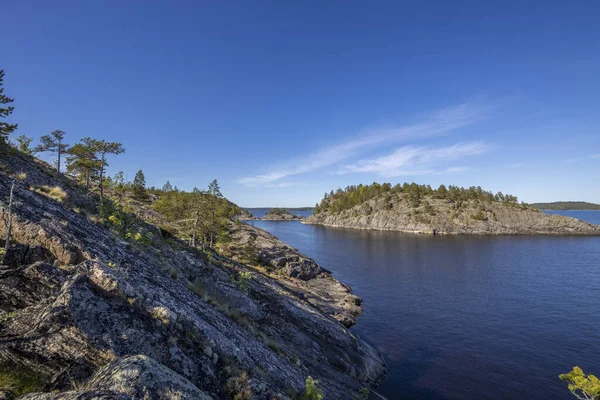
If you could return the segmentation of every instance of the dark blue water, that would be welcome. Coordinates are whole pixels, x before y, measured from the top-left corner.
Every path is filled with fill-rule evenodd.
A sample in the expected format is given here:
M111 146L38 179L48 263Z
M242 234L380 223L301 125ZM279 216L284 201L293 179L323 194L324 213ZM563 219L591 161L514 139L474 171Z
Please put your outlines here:
M545 210L546 213L551 214L555 214L572 217L589 222L595 224L600 225L600 211L590 210L565 210L559 211L549 210Z
M560 237L526 236L521 237L427 236L387 232L349 230L306 225L296 222L255 221L255 225L263 228L315 259L341 280L351 285L364 300L364 313L353 330L384 353L390 372L377 391L392 399L572 399L565 384L558 379L558 374L567 372L576 364L589 373L600 374L600 237ZM600 212L563 212L591 221L600 222Z

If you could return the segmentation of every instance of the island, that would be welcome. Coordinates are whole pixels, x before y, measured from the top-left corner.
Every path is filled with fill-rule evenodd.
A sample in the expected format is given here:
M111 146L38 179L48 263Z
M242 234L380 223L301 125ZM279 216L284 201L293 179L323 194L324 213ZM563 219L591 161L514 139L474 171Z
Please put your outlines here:
M240 211L238 215L237 216L238 220L243 221L256 220L260 220L260 218L252 214L251 212L244 208L240 208Z
M300 220L304 218L297 215L292 214L286 210L281 208L271 208L268 213L264 215L261 219L271 221L281 221Z
M587 202L579 201L558 201L560 202L540 203L534 203L530 204L531 207L542 210L600 210L600 204L591 203Z
M303 221L303 223L348 228L382 230L430 234L521 235L600 235L600 226L573 218L563 216L546 214L524 203L519 203L515 196L498 193L494 194L479 187L465 188L441 185L435 190L429 186L412 183L397 184L393 186L389 183L351 186L343 190L331 191L316 205L314 214Z

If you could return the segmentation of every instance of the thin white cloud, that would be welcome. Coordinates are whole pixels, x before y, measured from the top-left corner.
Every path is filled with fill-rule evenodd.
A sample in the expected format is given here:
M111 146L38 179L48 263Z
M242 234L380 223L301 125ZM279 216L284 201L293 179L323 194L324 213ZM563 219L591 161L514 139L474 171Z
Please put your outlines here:
M521 163L514 163L509 165L508 164L508 168L516 169L517 168L521 168L525 166L525 164Z
M420 175L435 172L440 172L440 164L448 161L460 159L464 157L480 154L486 151L486 145L481 142L472 142L470 143L460 143L450 146L438 148L408 146L404 146L397 149L391 154L373 159L365 160L361 160L354 164L345 165L338 173L342 174L353 173L374 173L382 176L389 177L404 175ZM441 170L447 172L460 172L465 170L465 167L453 167Z
M320 150L305 156L300 159L272 169L263 174L241 178L236 182L246 186L262 186L272 183L289 176L305 173L334 165L344 160L357 155L361 152L382 144L417 138L424 138L445 133L466 126L471 125L480 120L486 115L486 109L467 103L456 107L444 109L423 118L421 122L399 127L367 131L359 137L341 144Z
M285 182L276 182L274 183L268 183L263 185L264 187L269 188L282 188L296 186L305 186L308 184L304 182L303 183Z
M587 156L576 158L571 158L564 160L568 163L575 163L583 161L589 159L600 159L600 152L599 154L595 154Z
M468 168L463 166L464 167L451 167L444 170L443 173L457 173L464 172L468 170Z

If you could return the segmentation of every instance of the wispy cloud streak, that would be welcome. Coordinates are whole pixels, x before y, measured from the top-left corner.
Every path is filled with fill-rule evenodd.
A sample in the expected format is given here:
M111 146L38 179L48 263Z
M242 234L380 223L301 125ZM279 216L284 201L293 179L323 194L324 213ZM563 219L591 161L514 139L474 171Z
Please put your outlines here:
M486 145L481 142L473 142L469 143L460 143L450 146L438 148L408 146L404 146L397 149L391 154L373 159L359 161L354 164L344 165L338 174L357 173L374 173L382 176L389 177L404 175L420 175L432 173L449 172L461 172L465 170L465 167L457 167L449 168L440 171L440 165L444 162L460 159L466 156L470 156L480 154L486 151Z
M600 159L600 152L599 154L595 154L587 156L576 158L570 158L566 160L564 160L568 163L575 163L587 160L588 159Z
M486 109L468 103L452 108L444 109L425 117L420 122L395 128L381 129L364 132L361 136L346 142L308 154L297 161L271 170L263 174L241 178L237 182L246 186L263 186L287 177L312 171L317 170L337 164L344 160L357 155L362 152L378 145L412 139L429 137L441 134L473 124L483 118L486 114Z

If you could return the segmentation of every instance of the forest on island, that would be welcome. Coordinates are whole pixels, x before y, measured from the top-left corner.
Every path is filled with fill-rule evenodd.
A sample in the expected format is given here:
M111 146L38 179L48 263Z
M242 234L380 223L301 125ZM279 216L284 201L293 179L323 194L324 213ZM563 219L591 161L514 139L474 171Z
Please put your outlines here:
M431 186L405 182L404 184L374 183L370 185L355 185L349 186L344 189L339 188L334 192L326 193L320 203L315 205L315 214L322 212L336 213L346 210L371 199L382 197L389 201L392 195L402 194L403 198L408 199L414 207L418 207L424 198L429 197L448 200L453 203L471 200L476 200L484 202L501 202L507 204L519 204L516 196L500 192L494 193L483 190L480 186L465 188L451 185L447 187L443 184L434 190Z

